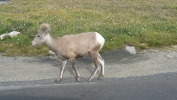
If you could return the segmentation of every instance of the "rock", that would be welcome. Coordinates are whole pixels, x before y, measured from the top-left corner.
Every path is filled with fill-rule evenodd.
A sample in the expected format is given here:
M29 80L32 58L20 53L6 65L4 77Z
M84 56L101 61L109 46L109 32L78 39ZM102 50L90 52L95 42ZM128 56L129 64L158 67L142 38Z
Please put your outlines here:
M128 52L132 54L136 54L136 51L134 46L126 46L125 48Z
M49 50L49 54L55 55L55 53L53 51Z
M172 47L177 48L177 45L173 45Z
M168 55L165 56L168 58L173 58L173 56L168 54Z
M1 40L6 36L14 37L18 35L19 33L20 35L20 32L14 31L12 31L12 32L0 35L0 38Z
M0 0L0 4L6 4L11 0Z

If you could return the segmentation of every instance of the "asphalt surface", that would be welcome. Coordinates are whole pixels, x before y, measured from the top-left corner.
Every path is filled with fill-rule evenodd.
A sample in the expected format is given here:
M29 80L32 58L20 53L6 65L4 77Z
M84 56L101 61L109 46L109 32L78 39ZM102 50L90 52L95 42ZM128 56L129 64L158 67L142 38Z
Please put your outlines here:
M162 51L154 50L150 51L140 54L133 55L129 53L124 50L115 50L117 51L108 52L101 55L105 60L105 74L104 78L121 78L134 77L150 75L158 74L162 73L177 72L177 52L172 50ZM52 79L58 77L60 69L61 61L54 57L53 56L40 58L20 57L11 57L1 56L0 54L0 82L17 81L31 81L35 80ZM76 65L81 76L81 78L89 78L94 69L94 65L89 55L87 57L78 59L77 58ZM71 62L67 62L66 67L64 71L63 79L68 78L72 78L74 81L75 74L71 66ZM98 71L98 72L95 76L96 79L98 77L100 72L100 67Z
M40 83L40 81L38 85L29 86L15 86L7 87L3 89L1 87L0 94L0 100L176 100L177 98L177 80L176 73L168 73L164 74L159 74L151 76L137 77L128 78L114 79L105 79L100 81L96 80L92 82L73 82L69 83L67 82L55 83L45 84L45 85ZM24 85L25 82L20 83ZM46 82L46 80L44 81L42 82Z
M124 50L117 50L102 54L102 57L106 60L105 67L105 77L101 80L97 80L100 70L95 77L92 82L87 82L88 77L90 76L94 68L92 61L88 55L86 58L77 59L76 64L80 73L81 77L81 82L76 82L74 77L75 77L70 63L67 63L66 67L62 81L58 83L54 82L59 73L61 61L56 59L55 57L33 58L25 57L10 57L0 56L0 100L58 100L116 100L177 100L177 61L177 54L176 50L153 50L143 53L133 55Z

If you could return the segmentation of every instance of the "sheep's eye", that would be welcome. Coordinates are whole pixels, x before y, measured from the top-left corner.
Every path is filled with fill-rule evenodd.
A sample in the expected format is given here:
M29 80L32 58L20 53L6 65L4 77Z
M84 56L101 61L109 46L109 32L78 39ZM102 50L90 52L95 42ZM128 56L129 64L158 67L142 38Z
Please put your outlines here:
M39 35L36 37L41 37Z

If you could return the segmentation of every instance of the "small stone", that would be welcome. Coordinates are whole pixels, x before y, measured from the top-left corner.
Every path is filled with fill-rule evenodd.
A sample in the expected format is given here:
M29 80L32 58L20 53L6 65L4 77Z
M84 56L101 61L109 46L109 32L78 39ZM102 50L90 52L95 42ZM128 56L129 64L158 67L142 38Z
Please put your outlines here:
M177 45L173 45L174 48L177 48Z
M12 31L12 32L0 35L0 38L1 40L6 36L14 37L18 35L19 33L20 35L20 32L14 31Z
M51 54L55 55L55 53L53 51L49 50L49 54Z
M173 56L168 54L168 55L165 56L168 58L173 58Z
M128 52L132 54L136 54L136 51L134 46L126 46L125 48Z

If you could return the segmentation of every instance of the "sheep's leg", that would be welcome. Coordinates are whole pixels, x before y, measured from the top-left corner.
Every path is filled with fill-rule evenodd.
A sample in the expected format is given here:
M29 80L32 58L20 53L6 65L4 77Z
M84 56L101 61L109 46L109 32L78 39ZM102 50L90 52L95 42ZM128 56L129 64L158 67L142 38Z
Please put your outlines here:
M63 60L65 61L62 61L62 64L59 77L55 80L57 82L61 80L63 75L64 69L67 62L67 60Z
M104 60L100 55L98 52L98 60L100 63L101 67L101 71L100 75L98 79L102 79L102 78L104 75Z
M90 54L92 58L95 65L95 67L94 71L90 77L88 81L91 81L95 75L98 69L99 63L97 57L98 57L98 53L97 52L93 53L90 52Z
M76 74L76 81L80 81L80 75L77 70L76 64L75 63L75 59L70 59L72 66L72 67Z

